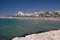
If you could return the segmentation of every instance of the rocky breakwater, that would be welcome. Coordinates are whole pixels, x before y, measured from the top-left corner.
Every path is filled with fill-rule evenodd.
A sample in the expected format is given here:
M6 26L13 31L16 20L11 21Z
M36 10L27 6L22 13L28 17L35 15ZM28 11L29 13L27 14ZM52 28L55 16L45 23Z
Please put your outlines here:
M28 35L24 37L16 37L11 40L60 40L60 30L52 30L54 31L50 30L52 31L41 33Z

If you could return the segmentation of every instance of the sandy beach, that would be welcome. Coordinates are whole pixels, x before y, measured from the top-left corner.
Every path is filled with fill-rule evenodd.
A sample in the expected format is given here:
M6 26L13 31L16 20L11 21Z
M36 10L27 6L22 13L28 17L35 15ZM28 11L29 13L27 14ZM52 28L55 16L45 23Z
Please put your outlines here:
M35 20L49 20L60 21L60 17L39 17L41 18L35 17L37 18L31 17L0 17L0 19L5 19L3 18L8 19L24 19Z

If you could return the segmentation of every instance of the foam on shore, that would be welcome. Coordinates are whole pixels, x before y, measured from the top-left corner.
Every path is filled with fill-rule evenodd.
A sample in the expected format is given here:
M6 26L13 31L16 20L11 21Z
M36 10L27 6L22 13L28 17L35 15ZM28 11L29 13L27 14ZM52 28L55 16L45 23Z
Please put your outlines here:
M60 30L54 30L52 31L51 31L43 33L34 34L28 35L24 37L16 37L11 40L60 40Z

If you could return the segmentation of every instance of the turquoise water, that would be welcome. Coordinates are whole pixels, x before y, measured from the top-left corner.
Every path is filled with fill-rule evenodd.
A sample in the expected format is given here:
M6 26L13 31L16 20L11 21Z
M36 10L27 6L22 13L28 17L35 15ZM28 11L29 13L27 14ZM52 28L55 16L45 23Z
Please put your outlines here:
M60 22L58 21L52 21L40 20L34 20L22 19L0 19L0 40L9 40L14 37L19 36L21 36L25 34L30 34L39 32L46 31L53 29L60 29Z

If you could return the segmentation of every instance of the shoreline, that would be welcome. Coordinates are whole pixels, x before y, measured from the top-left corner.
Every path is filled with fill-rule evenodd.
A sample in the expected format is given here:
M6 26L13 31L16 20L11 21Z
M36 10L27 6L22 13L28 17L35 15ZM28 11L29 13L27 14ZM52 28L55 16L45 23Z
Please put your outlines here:
M37 18L39 17L33 18L35 17L0 17L0 19L26 19L37 20L49 20L60 21L60 17L43 17Z

